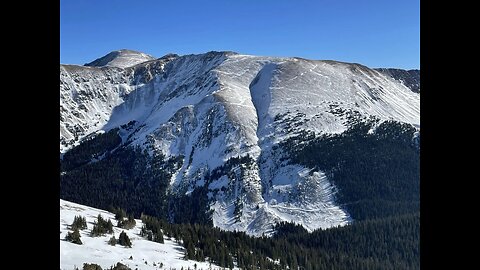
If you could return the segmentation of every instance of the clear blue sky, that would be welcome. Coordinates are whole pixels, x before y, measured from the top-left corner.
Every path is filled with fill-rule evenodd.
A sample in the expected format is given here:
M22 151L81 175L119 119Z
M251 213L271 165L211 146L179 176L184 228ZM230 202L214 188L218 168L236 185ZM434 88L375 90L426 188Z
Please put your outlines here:
M225 0L161 0L60 0L60 62L67 64L84 64L104 55L111 51L126 48L140 51L159 57L168 53L187 54L226 50L247 54L275 56L296 56L311 59L326 59L359 63L372 67L394 67L408 69L420 68L420 0Z

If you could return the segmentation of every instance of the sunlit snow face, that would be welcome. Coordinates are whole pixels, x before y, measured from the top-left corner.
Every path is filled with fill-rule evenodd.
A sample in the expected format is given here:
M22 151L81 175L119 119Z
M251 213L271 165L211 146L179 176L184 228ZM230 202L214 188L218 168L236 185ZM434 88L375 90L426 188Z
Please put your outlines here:
M253 160L252 165L242 167L226 178L222 176L209 183L211 190L225 190L211 194L214 224L220 228L244 230L254 235L269 231L273 222L297 220L311 230L346 224L349 219L348 214L335 205L331 195L333 187L320 170L305 175L307 169L296 164L285 164L286 158L277 155L284 150L278 148L279 143L295 135L307 132L318 135L344 132L350 126L350 116L375 117L381 120L393 119L419 126L419 95L392 78L362 66L331 61L313 61L290 58L259 57L226 53L211 53L169 58L154 68L154 64L139 64L135 68L89 67L61 66L60 108L62 117L60 123L60 152L65 152L92 133L107 131L135 120L134 128L120 130L121 141L148 149L150 154L161 153L167 157L182 157L182 164L169 180L173 191L186 192L205 184L204 173L223 165L229 158L249 156ZM239 194L245 194L244 209L239 219L233 219L234 203Z

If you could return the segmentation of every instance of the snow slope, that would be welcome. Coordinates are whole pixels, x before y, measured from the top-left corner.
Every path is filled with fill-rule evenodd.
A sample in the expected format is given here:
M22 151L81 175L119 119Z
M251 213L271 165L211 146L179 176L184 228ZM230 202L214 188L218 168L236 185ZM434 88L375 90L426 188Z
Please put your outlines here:
M149 241L139 236L140 231L143 224L141 220L136 220L136 225L134 229L126 230L114 227L114 233L117 240L122 230L126 232L132 243L132 248L127 248L120 245L112 246L107 243L112 235L108 235L100 237L90 237L89 234L93 226L93 223L99 214L106 219L111 219L113 224L116 224L114 214L101 210L62 200L60 200L60 270L72 270L75 266L81 269L84 263L95 263L99 265L104 269L108 269L113 265L119 262L133 269L137 268L144 270L160 269L160 263L163 263L163 269L180 269L181 267L193 269L196 263L198 269L209 269L209 262L199 262L183 259L184 249L181 245L177 244L174 239L165 238L164 244ZM82 245L74 244L64 240L68 230L67 225L71 225L76 214L86 218L88 229L80 231L81 237ZM219 269L221 268L213 264L211 269ZM154 262L157 266L152 266Z
M87 135L101 130L108 122L113 112L114 108L125 102L125 98L133 91L142 87L146 81L150 81L155 74L163 71L165 64L174 59L177 55L167 55L152 62L148 62L141 65L125 69L114 67L90 67L71 65L60 65L60 111L61 115L60 124L60 152L63 153L73 146L78 144L80 140Z
M114 51L108 54L89 63L85 64L85 66L94 66L98 67L107 66L123 68L131 67L140 63L156 59L153 56L143 53L131 50L123 49L122 50Z
M205 54L180 56L172 55L124 69L109 67L98 68L61 65L60 92L61 113L60 148L62 154L91 133L103 132L135 120L135 127L121 135L127 145L139 145L152 153L161 153L167 157L182 157L183 164L169 181L171 194L188 194L195 188L208 184L212 204L214 225L227 230L241 230L253 235L271 232L273 224L280 221L296 221L310 230L348 224L350 215L335 203L335 188L322 171L314 171L295 164L288 164L286 153L278 146L283 140L306 131L322 134L343 132L350 126L352 116L362 119L372 117L385 121L390 119L411 124L420 129L420 94L413 92L400 81L362 65L330 61L316 61L298 58L281 58L244 55L231 52L210 52ZM221 167L230 159L247 156L253 161L248 164L234 165L220 177L207 183L206 173ZM234 215L235 203L241 206L239 217Z
M420 70L416 69L410 70L405 70L390 68L378 68L374 70L376 70L399 81L403 84L410 88L413 92L420 93Z

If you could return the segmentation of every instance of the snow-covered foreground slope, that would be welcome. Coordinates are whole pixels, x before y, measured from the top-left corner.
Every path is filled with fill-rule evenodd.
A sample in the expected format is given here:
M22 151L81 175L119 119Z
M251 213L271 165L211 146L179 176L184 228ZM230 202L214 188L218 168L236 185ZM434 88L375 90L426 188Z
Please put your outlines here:
M127 248L120 245L112 246L107 243L112 235L108 235L100 237L90 237L89 235L93 225L99 214L106 220L111 219L113 224L116 224L114 214L101 210L70 202L64 200L60 200L60 269L65 270L73 270L75 266L81 269L84 263L94 263L100 265L103 269L107 269L119 262L133 269L137 268L142 270L159 269L178 269L190 267L193 270L196 263L198 269L210 269L210 264L207 262L199 262L183 259L184 252L184 248L175 242L175 239L171 239L165 238L164 244L148 241L139 235L142 225L142 220L136 220L136 225L134 229L126 230L114 227L114 233L117 240L121 231L125 231L129 237L132 243L132 248ZM79 215L85 217L87 221L88 229L80 231L81 237L82 245L71 243L64 240L68 230L67 225L72 224L74 217ZM221 269L218 266L212 265L212 269ZM162 262L164 268L159 268Z
M61 66L60 108L62 114L60 136L61 153L80 143L89 134L107 131L128 123L134 126L120 132L124 145L138 146L147 150L149 154L161 153L165 157L175 157L181 164L170 180L169 194L189 195L194 189L208 185L214 225L227 230L242 230L254 235L271 232L272 225L280 221L294 221L303 225L309 230L347 224L350 219L348 213L335 203L335 188L323 172L288 162L288 153L279 146L287 138L309 131L316 135L342 133L350 127L353 119L357 121L373 117L381 121L394 120L420 127L420 95L393 78L361 65L331 61L315 61L297 58L280 58L243 55L230 52L211 52L199 55L170 56L139 64L130 68ZM246 156L251 162L244 164L229 163L227 167L227 161ZM213 179L207 178L214 170L221 170Z

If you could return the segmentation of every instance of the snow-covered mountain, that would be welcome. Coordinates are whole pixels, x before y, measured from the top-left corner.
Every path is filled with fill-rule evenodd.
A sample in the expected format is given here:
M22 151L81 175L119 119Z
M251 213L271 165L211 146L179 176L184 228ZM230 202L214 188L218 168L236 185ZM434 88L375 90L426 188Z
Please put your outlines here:
M207 187L214 225L227 230L241 230L253 235L271 232L273 224L282 221L295 221L310 230L348 224L350 215L334 201L336 189L324 172L289 162L288 153L279 145L290 137L309 132L316 135L342 133L352 125L352 119L358 121L374 118L380 121L391 120L410 124L420 129L420 94L389 75L358 64L290 58L265 57L239 54L232 52L209 52L197 55L167 55L156 60L147 59L142 63L111 66L109 58L92 66L60 65L60 150L61 154L98 134L120 127L119 132L123 145L138 146L146 150L152 156L159 155L179 161L169 181L169 194L187 195L199 187ZM238 164L232 161L239 158L249 161Z
M377 68L379 69L374 69L399 81L408 87L414 92L420 93L420 70L414 69L410 70L406 70L390 68Z
M107 66L124 68L134 66L134 65L155 59L153 56L143 53L131 50L123 49L122 50L114 51L108 54L89 63L85 64L85 66L92 66L96 67Z
M166 238L163 243L149 241L144 237L140 237L140 232L143 225L142 221L137 218L135 227L131 229L122 229L114 226L114 234L96 237L90 236L90 232L99 215L106 220L110 219L115 224L114 214L103 210L93 208L63 200L60 200L60 269L65 270L75 269L74 267L81 269L84 263L94 263L99 265L104 269L108 269L119 262L127 266L132 269L179 269L183 268L198 269L220 269L222 268L208 262L200 262L184 259L184 247L177 243L176 239L172 238ZM74 220L75 216L80 216L85 218L87 223L87 229L80 231L82 244L78 245L64 240L67 233L72 231L69 227ZM120 245L113 246L108 244L109 238L115 235L116 239L123 230L128 236L132 243L132 248L127 248Z

